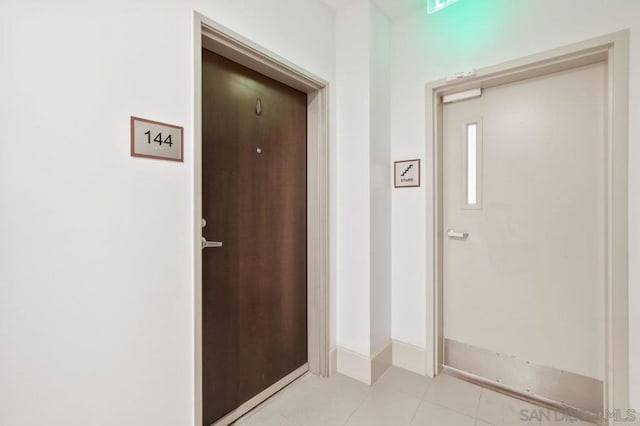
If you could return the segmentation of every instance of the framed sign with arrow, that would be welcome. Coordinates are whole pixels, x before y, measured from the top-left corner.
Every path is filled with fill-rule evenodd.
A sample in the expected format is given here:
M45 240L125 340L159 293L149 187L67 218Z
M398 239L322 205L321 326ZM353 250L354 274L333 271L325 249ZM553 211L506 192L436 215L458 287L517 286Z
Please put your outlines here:
M411 160L397 161L394 164L394 184L395 188L403 188L420 187L421 181L420 160L418 159Z

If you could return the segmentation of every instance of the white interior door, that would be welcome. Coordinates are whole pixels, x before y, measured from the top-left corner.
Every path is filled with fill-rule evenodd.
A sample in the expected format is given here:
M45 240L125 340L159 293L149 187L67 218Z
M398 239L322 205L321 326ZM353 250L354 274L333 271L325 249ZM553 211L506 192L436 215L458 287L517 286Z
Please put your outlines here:
M604 380L604 330L606 198L605 106L606 66L601 63L581 68L488 89L478 98L444 105L443 181L444 227L464 235L444 237L443 318L445 339L519 358L532 363L600 380Z

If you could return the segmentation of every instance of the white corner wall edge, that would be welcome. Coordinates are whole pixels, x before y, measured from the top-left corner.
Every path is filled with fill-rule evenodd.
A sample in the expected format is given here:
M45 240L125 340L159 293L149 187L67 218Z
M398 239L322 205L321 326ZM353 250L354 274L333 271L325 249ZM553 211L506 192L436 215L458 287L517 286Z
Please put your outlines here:
M392 365L415 373L423 376L427 376L426 365L426 349L422 348L395 340L392 340Z
M342 347L337 347L337 372L366 384L371 385L377 381L392 364L392 342L389 343L370 357L365 356Z

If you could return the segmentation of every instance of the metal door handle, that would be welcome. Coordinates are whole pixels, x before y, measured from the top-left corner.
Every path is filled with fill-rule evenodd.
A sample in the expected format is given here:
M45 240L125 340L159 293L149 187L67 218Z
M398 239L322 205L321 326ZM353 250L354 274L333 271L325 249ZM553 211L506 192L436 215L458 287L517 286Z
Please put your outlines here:
M223 244L222 242L212 241L208 241L204 238L206 237L202 237L202 249L209 248L219 248L223 246Z
M447 232L447 236L450 238L462 239L466 239L468 237L468 233L464 232L459 232L452 229L449 229Z

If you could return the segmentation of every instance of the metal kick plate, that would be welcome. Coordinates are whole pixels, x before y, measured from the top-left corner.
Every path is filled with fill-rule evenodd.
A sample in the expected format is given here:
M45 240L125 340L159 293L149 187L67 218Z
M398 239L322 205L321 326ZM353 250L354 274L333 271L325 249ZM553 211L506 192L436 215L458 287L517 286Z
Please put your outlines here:
M537 396L560 403L564 406L574 407L579 410L591 413L603 413L603 397L604 387L602 381L582 375L532 363L518 358L447 339L445 339L445 352L444 365L487 379L494 383L516 389L524 395Z

